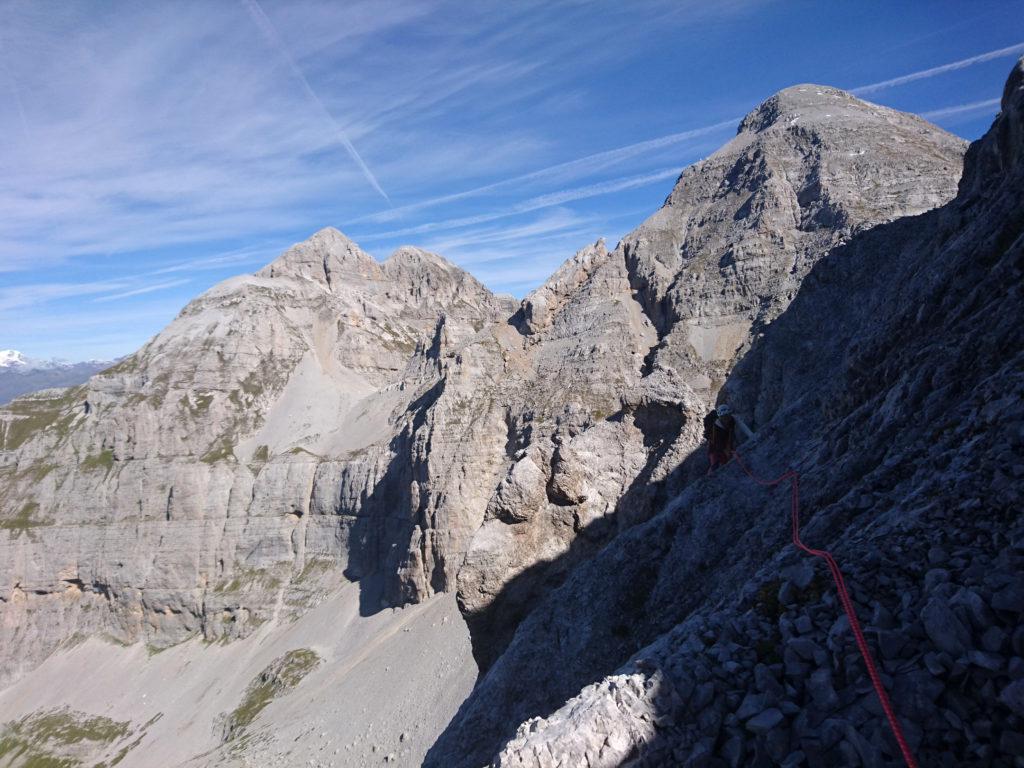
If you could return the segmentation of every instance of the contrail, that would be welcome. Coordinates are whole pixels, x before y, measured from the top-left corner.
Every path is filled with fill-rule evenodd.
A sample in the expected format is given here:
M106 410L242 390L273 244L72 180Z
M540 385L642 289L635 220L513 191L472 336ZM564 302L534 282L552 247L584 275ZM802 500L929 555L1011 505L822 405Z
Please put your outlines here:
M564 172L593 172L625 159L727 128L734 128L742 118L736 117L707 126L671 134L593 154L472 189L428 199L389 210L363 216L350 220L347 224L370 222L378 223L399 218L402 214L486 193L511 185L538 180Z
M183 285L192 281L190 277L158 283L119 293L103 296L93 299L93 303L106 302L151 293L162 290Z
M637 188L670 178L677 178L681 172L680 167L672 167L651 173L615 179L584 186L559 191L532 198L497 212L434 222L393 231L376 233L364 237L365 240L377 240L386 238L425 233L440 230L470 226L578 200Z
M311 87L303 73L289 53L271 21L265 13L257 0L240 0L243 4L266 39L279 53L288 65L294 77L302 86L307 96L335 130L341 144L356 163L371 186L390 204L390 199L343 130Z
M929 119L943 117L967 112L989 110L995 107L997 112L1002 99L996 98L986 100L973 102L929 111L920 113L920 116Z
M898 77L850 89L851 94L865 94L942 74L971 66L975 64L1018 54L1024 51L1024 42L994 50L943 65L911 73Z

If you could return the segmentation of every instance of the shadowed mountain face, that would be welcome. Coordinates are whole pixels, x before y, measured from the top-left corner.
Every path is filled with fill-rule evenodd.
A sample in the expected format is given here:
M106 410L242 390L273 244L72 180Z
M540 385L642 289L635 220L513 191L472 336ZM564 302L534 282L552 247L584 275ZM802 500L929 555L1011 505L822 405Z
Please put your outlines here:
M957 261L1013 217L995 189L1012 186L1021 130L1006 111L988 139L972 148L955 202L965 144L919 118L866 103L834 89L806 84L785 90L750 113L729 145L684 172L662 208L612 250L601 241L581 250L517 307L437 255L406 247L379 263L334 229L323 230L255 274L229 280L196 299L150 344L78 388L21 398L0 411L0 681L21 677L72 636L101 635L163 648L198 634L211 641L245 638L264 623L304 615L319 598L308 574L339 571L361 584L363 615L455 590L484 677L429 757L434 766L481 765L507 746L501 764L554 765L542 754L565 754L565 764L615 765L630 754L683 763L703 745L719 751L725 722L666 734L636 725L606 680L645 645L687 641L686 621L742 620L753 610L748 587L784 544L769 497L729 479L702 480L700 419L723 387L762 430L751 460L766 465L806 457L813 511L827 509L881 468L906 423L932 428L893 408L931 351L895 331L935 326L937 350L966 346L967 331L949 326L962 306L942 293ZM692 725L700 715L670 708L691 696L657 670L619 672L639 719ZM874 515L891 487L869 486L854 512L814 515L821 536L836 542ZM560 705L578 694L594 721L561 719ZM949 373L936 373L913 397L949 383ZM554 717L516 735L516 725L538 714ZM596 745L596 733L621 726L612 745ZM900 341L895 369L884 360L889 339ZM740 728L742 755L763 748Z

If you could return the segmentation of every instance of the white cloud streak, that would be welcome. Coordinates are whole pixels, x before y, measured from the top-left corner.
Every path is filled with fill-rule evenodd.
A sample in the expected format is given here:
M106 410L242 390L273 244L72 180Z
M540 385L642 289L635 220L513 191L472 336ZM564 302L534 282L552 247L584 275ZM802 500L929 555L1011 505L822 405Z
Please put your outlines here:
M872 93L916 81L933 77L988 61L1017 55L1024 52L1024 41L1014 45L990 51L946 64L851 89L850 92L857 95Z
M0 311L7 311L40 305L50 301L70 299L76 297L92 295L127 288L132 284L125 280L111 280L79 283L42 283L12 286L0 289Z
M679 176L681 170L678 166L650 173L614 179L593 184L554 192L532 198L495 212L428 223L421 225L364 236L363 240L374 240L426 233L441 230L472 226L528 212L579 200L638 188Z
M443 236L439 239L429 240L422 246L426 249L437 253L450 254L467 247L508 242L517 242L578 227L585 224L597 222L594 217L581 216L565 208L558 208L533 221L519 226L506 226L480 227L468 232Z
M92 302L107 302L151 293L187 284L193 281L189 278L183 278L154 284L93 299Z
M27 139L29 136L29 130L28 123L23 103L18 85L10 71L5 60L5 52L2 37L0 35L0 70L2 70L8 82L9 86L19 117L23 135Z
M736 117L703 127L667 135L592 154L461 192L436 197L353 219L348 224L367 222L384 222L397 219L408 213L497 191L514 185L548 181L560 177L578 177L596 172L612 165L656 150L727 129L734 129L742 118Z
M957 115L976 112L981 112L994 110L998 113L1001 102L999 98L985 100L972 102L948 107L932 110L920 113L921 117L931 120Z
M364 176L373 188L390 204L390 199L349 138L308 82L307 78L289 53L273 24L260 5L257 0L240 0L243 4L266 39L287 64L293 76L302 87L307 97L332 127L340 143L356 163Z
M205 271L222 269L226 267L236 267L246 264L261 262L267 262L287 248L286 242L275 245L267 245L237 249L206 257L184 260L153 271L148 274L157 275L188 271Z

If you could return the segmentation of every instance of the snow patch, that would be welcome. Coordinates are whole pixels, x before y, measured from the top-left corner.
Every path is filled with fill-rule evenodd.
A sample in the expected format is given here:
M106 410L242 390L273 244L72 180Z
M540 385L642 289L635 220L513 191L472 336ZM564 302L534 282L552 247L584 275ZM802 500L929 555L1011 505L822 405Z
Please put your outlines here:
M0 368L16 366L20 367L28 365L28 360L23 354L15 350L0 350Z

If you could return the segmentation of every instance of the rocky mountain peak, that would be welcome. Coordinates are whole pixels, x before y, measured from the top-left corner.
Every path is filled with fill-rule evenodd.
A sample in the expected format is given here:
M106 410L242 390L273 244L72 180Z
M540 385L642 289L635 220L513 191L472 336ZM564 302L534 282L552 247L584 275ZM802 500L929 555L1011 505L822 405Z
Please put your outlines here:
M935 128L916 115L903 113L862 100L841 89L817 84L799 84L784 89L775 94L746 115L738 127L738 134L752 133L757 134L776 127L785 130L801 127L821 127L839 125L848 130L857 128L865 124L889 124L912 125L931 131Z
M507 297L497 297L485 286L470 274L438 254L412 246L402 246L390 255L381 266L384 278L389 284L388 291L407 305L414 305L441 311L450 318L461 317L467 318L476 317L480 310L505 318L514 311L514 302Z
M389 263L415 269L429 266L440 267L447 270L459 269L441 255L410 245L404 245L395 250L388 258L385 263Z
M395 250L381 265L384 274L389 281L406 284L419 282L425 280L438 286L460 282L466 278L476 281L459 267L438 254L417 247L405 245Z
M320 230L306 240L293 246L257 274L262 277L303 277L319 283L332 290L341 278L374 279L380 277L380 264L340 231L331 226Z
M830 110L840 109L849 106L869 106L856 99L850 94L837 88L812 84L799 84L784 89L767 99L746 115L739 125L737 133L751 132L756 133L771 127L783 120L791 120L795 117L807 116L812 118L830 114Z
M535 334L550 326L555 315L569 301L572 296L588 279L598 266L607 260L608 252L603 238L579 250L562 264L543 285L533 291L523 299L516 319L521 329L528 334Z
M623 239L624 254L645 307L663 339L652 366L691 371L696 390L711 395L754 325L769 324L784 308L815 261L856 232L902 216L917 215L949 201L954 196L966 143L919 117L862 101L839 89L809 84L790 87L769 98L745 117L735 138L708 158L684 170L662 209Z

